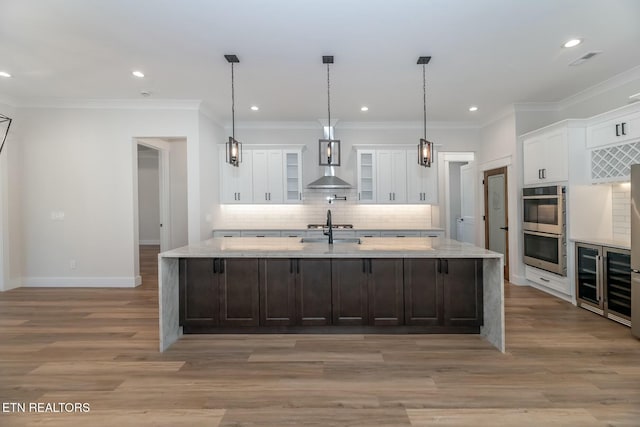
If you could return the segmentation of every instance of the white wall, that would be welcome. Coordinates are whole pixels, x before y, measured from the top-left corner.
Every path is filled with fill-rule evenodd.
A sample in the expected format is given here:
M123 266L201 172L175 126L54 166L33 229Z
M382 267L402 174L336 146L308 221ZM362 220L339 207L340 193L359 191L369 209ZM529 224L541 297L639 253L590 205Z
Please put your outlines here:
M214 219L219 203L219 154L218 149L219 145L225 142L225 134L224 129L208 116L200 112L199 117L199 151L198 155L199 167L199 172L197 176L189 175L198 181L198 195L200 203L197 212L198 216L197 220L198 230L189 235L189 242L199 241L207 239L212 237L212 232ZM189 187L191 190L192 186L190 183Z
M8 105L0 103L0 113L13 119L0 159L0 291L8 290L19 286L22 267L22 234L20 208L22 190L19 178L21 169L22 153L21 141L18 132L22 125L20 116L16 110ZM0 138L4 137L7 122L0 129Z
M170 249L188 245L188 203L187 156L187 141L184 139L170 141L170 194L171 204L170 208L171 226Z
M138 206L139 228L139 244L160 245L160 189L159 156L158 151L151 149L144 149L138 146Z
M181 109L26 108L19 109L23 121L20 132L24 153L21 175L23 199L21 206L23 221L23 284L34 286L133 286L137 281L138 249L134 242L137 235L137 209L134 205L135 138L145 136L183 136L192 145L198 145L198 106ZM64 220L51 220L51 212L64 212ZM70 267L70 260L76 260L76 270Z

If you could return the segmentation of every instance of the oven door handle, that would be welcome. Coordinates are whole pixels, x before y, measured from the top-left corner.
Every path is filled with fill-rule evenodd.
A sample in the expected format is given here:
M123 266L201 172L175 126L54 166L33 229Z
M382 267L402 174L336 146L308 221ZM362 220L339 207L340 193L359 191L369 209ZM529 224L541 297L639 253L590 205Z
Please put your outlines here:
M523 200L540 199L546 199L544 200L551 199L560 199L564 196L560 195L538 195L534 196L522 196Z
M523 233L526 234L534 235L543 237L558 238L564 238L564 234L548 233L535 231L527 230L523 230Z

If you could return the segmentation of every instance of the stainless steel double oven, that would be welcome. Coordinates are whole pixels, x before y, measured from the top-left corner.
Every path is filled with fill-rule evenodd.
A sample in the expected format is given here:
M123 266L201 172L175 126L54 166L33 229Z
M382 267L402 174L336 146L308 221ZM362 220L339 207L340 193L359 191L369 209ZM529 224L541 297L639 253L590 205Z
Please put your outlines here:
M524 241L524 264L543 269L566 277L566 236L565 217L566 213L565 186L547 186L545 187L523 188L523 219Z

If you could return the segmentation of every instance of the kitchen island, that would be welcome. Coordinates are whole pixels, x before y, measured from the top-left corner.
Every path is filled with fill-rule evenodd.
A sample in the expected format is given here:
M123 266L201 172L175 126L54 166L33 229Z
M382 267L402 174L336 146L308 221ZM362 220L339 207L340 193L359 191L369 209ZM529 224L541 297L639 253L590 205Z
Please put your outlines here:
M159 254L160 351L164 351L184 333L479 333L503 353L505 348L504 319L503 255L465 243L441 238L362 238L358 241L304 242L298 238L215 238Z

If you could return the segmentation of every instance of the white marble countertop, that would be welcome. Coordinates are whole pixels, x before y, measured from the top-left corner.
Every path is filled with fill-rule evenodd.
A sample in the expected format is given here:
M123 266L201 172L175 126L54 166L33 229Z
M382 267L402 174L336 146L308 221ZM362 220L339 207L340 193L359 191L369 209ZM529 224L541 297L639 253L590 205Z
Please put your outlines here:
M359 227L355 226L352 228L334 228L335 230L372 231L422 231L420 232L436 231L445 232L444 228L432 227L427 228L405 227L395 227L391 228L387 227ZM215 228L211 231L219 231L223 232L228 231L297 231L308 231L319 230L318 228L298 227L288 227L284 228L280 227L276 228L270 227L263 227L259 228Z
M610 239L588 238L571 238L570 240L577 243L585 243L595 245L605 246L620 249L624 249L629 250L631 249L631 245L630 241L616 240Z
M361 238L361 244L353 243L336 243L329 245L325 242L302 243L299 239L283 237L266 237L262 238L246 237L235 237L233 238L214 238L165 252L161 253L159 257L172 258L245 257L250 258L501 258L502 254L490 251L470 244L448 239L423 237L389 238Z

